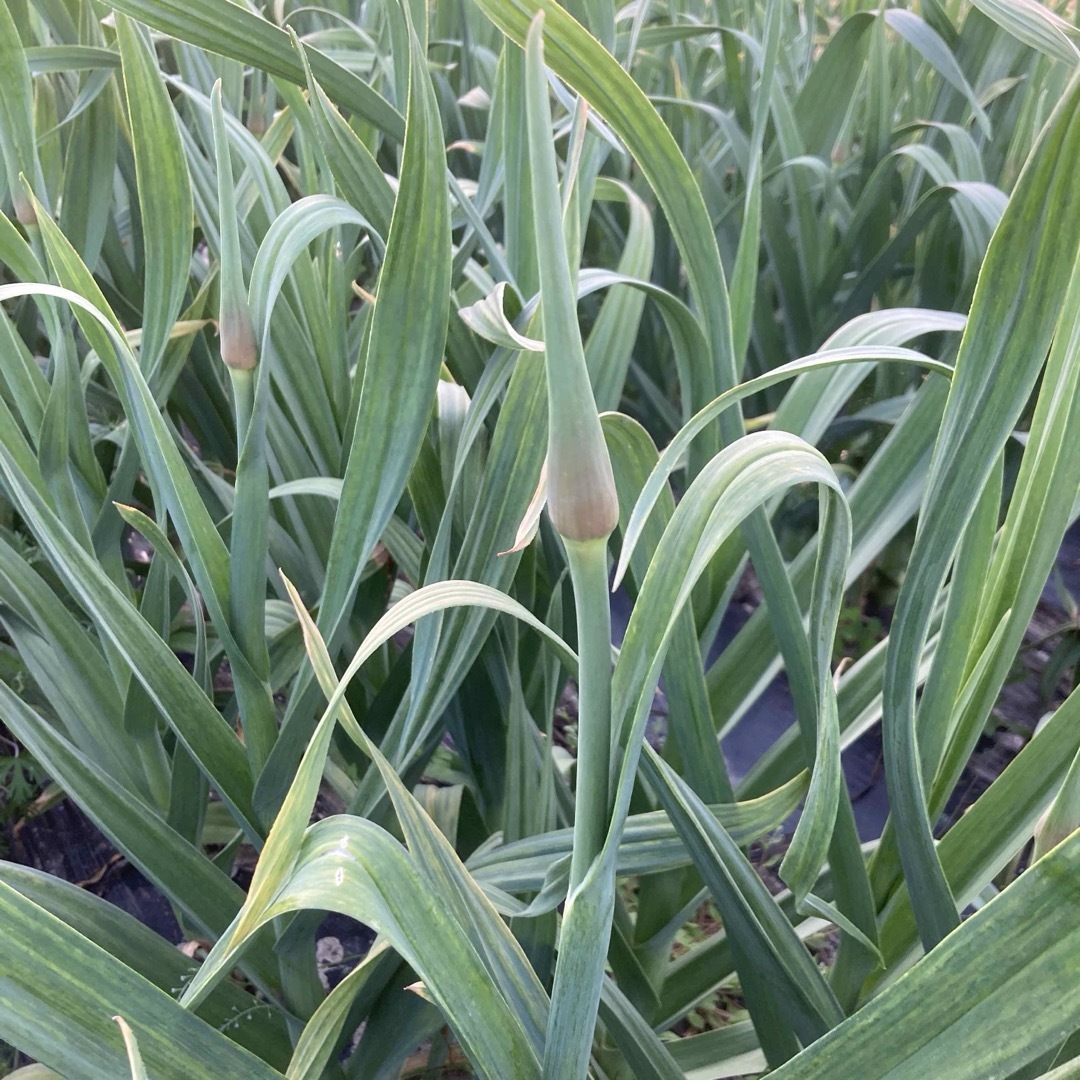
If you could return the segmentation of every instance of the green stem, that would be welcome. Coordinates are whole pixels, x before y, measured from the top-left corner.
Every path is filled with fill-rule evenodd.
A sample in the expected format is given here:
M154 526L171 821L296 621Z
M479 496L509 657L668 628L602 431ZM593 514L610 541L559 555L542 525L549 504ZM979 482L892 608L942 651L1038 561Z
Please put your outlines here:
M254 377L254 369L241 369L229 368L233 391L236 422L237 454L238 462L242 452L253 410L255 382Z
M267 474L264 452L262 426L254 421L256 369L229 368L234 394L238 455L232 538L233 557L230 562L230 612L233 632L246 666L242 671L233 660L233 672L246 745L254 776L260 775L277 739L277 719L268 683L268 660L265 638L265 579L263 575L268 515Z
M611 753L611 633L607 570L607 551L606 538L580 542L564 540L574 590L577 619L579 660L578 693L579 698L576 800L570 882L571 892L581 884L602 848L607 831L609 812L609 773Z

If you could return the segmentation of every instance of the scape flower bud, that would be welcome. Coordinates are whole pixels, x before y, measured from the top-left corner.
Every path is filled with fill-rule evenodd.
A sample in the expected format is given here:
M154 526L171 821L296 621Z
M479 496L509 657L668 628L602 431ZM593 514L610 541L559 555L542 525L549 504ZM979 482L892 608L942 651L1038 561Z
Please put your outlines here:
M234 302L222 307L219 323L219 337L222 360L231 369L237 371L248 371L255 367L258 359L254 330L246 302L241 298L239 303Z
M574 423L582 417L555 418L549 423L548 508L552 523L563 538L576 541L606 539L618 523L618 500L608 452L590 392L588 406L592 409L590 422ZM567 406L558 392L552 393L549 385L549 407L553 414Z
M221 357L231 371L242 372L253 370L258 360L258 350L244 285L231 162L221 97L221 83L219 79L211 92L211 106L217 167L220 234L220 303L219 334Z

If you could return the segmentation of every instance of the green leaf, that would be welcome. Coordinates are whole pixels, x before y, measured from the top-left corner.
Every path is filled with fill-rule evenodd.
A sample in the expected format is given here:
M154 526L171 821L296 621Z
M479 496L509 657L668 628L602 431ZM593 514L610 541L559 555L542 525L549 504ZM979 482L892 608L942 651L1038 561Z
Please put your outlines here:
M260 16L238 4L216 0L116 0L111 7L164 33L217 54L230 57L272 75L284 78L300 86L305 85L304 68L293 50L287 33ZM308 56L313 73L338 105L348 108L393 138L401 139L405 126L396 110L357 76L316 50L308 48Z
M670 476L694 439L713 420L735 403L762 389L807 373L846 364L859 364L874 360L878 361L915 363L948 376L953 371L949 366L910 349L880 346L854 346L845 348L831 349L792 361L723 393L703 408L682 428L664 451L643 488L624 531L624 540L614 579L615 587L622 580L645 523Z
M884 11L885 22L910 44L955 88L967 99L984 135L989 138L991 134L990 122L955 57L943 40L929 24L913 12L898 8Z
M1030 839L1040 818L1051 803L1056 788L1080 748L1080 693L1074 691L976 802L942 838L937 849L951 889L959 904L969 904ZM908 886L901 884L882 915L881 946L889 969L895 969L917 952L918 936Z
M370 220L380 235L385 237L389 232L394 206L394 192L371 152L335 108L311 72L306 50L294 39L294 46L299 51L307 78L310 104L319 134L322 150L344 197Z
M158 366L172 327L181 309L186 288L192 245L192 197L187 162L179 135L176 116L147 35L122 14L117 16L116 23L130 123L132 148L134 152L144 250L142 262L144 278L143 317L140 359L143 372L151 379Z
M572 836L571 829L560 829L508 843L486 846L467 861L468 869L482 886L507 893L542 892L542 898L529 907L532 912L560 903L565 896ZM618 877L663 873L687 866L690 861L679 833L665 812L659 811L628 816L620 842L616 863ZM809 775L804 771L779 788L756 799L738 803L712 805L707 808L738 846L747 846L777 828L796 810L808 787Z
M294 589L289 592L305 632L305 644L332 711L335 697L347 732L373 761L385 783L409 849L436 894L442 896L447 914L463 927L481 957L491 979L510 1006L534 1052L538 1051L548 1005L543 989L515 939L468 874L447 839L400 780L390 764L360 728L347 705L341 704L349 676L336 683L332 662L311 619L304 610Z
M929 949L959 924L958 915L934 847L916 741L914 708L919 660L928 632L933 605L966 524L995 463L1026 402L1044 362L1080 243L1080 203L1067 199L1080 159L1080 79L1074 79L1064 100L1049 121L1022 174L990 245L975 293L931 467L916 539L895 613L885 675L883 727L887 784L902 860L925 946Z
M120 1028L124 1042L130 1070L131 1080L148 1080L136 1037L129 1024L121 1016L117 1015L112 1018Z
M298 1041L287 1071L288 1080L321 1080L356 998L370 981L376 981L385 968L390 944L384 939L375 943L366 955L327 996L306 1025Z
M1080 62L1080 52L1072 39L1076 34L1076 29L1054 12L1036 0L973 0L974 6L1013 37L1044 54L1074 67Z
M359 405L329 554L319 625L332 650L338 646L353 599L359 574L395 509L419 449L434 402L446 336L451 271L450 214L445 181L446 164L436 99L415 34L411 33L408 129L395 205L364 364ZM293 691L290 711L257 793L259 807L269 811L277 806L311 728L311 717L300 710L301 703L311 708L303 680ZM408 377L402 377L401 363L409 357ZM386 416L396 417L393 428L387 429Z
M67 531L37 493L28 487L7 451L0 448L0 467L9 490L17 499L21 513L71 591L95 621L100 632L120 654L196 760L201 764L242 823L253 821L250 803L252 785L241 745L235 735L168 646L142 618L138 611Z
M198 964L127 912L83 888L28 867L0 861L0 879L163 991L175 995L198 969ZM202 1019L277 1068L284 1069L292 1052L283 1014L233 981L222 982L196 1012ZM79 789L77 797L84 800L86 791Z
M96 1080L113 1080L129 1074L128 1055L120 1030L110 1017L121 1011L134 1032L149 1074L162 1080L184 1080L205 1075L242 1080L269 1080L282 1075L185 1009L164 992L7 885L0 882L0 909L7 932L0 936L0 995L5 1004L0 1013L0 1036L43 1063L65 1074Z
M972 916L919 964L849 1019L773 1074L780 1080L842 1074L886 1078L1007 1076L1043 1052L1057 1048L1073 1028L1080 1003L1080 985L1070 976L1080 959L1080 907L1073 900L1075 878L1080 869L1080 834L1075 835L1025 872L1014 884Z
M47 196L37 152L33 118L33 91L30 74L18 31L6 4L0 12L0 83L4 88L3 100L0 106L0 154L4 161L8 189L19 221L23 224L32 224L35 219L33 207L26 195L19 175L24 175L30 180L33 193L47 205Z

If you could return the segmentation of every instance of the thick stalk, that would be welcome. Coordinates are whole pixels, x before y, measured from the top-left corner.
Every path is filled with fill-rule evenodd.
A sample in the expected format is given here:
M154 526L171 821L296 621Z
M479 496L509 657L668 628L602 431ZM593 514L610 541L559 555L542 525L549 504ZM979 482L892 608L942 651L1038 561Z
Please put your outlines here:
M237 455L239 460L242 453L244 442L253 411L255 382L253 370L235 369L229 368L233 392L237 439Z
M611 711L611 633L607 570L606 539L596 539L582 542L566 540L565 544L575 598L579 650L577 771L573 847L570 875L570 892L580 885L603 845L608 826Z
M230 614L237 643L250 671L239 672L234 661L234 677L243 725L244 738L254 776L260 775L277 739L277 720L267 681L269 664L264 627L265 580L263 568L266 546L268 477L264 454L264 424L257 422L255 398L255 369L228 368L233 388L237 430L238 461L233 526L233 557L230 562Z

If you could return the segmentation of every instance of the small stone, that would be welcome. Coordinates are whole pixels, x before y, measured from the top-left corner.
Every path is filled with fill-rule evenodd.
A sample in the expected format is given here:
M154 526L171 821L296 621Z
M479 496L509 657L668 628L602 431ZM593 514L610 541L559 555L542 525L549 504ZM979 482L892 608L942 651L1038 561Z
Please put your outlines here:
M318 939L316 946L316 956L319 979L325 991L330 992L331 984L328 975L328 970L340 965L345 955L344 947L338 937L329 936Z

